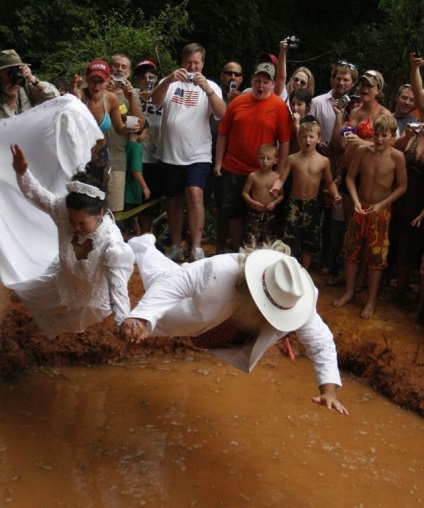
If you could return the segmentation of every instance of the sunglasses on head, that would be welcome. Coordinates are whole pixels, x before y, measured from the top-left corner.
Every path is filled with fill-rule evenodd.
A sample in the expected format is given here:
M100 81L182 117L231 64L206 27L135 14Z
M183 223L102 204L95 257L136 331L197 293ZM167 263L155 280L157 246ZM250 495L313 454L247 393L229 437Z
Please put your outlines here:
M299 83L300 85L305 87L307 86L307 82L306 81L302 79L297 77L293 77L292 79L295 83Z
M348 62L343 60L339 60L337 63L337 66L345 66L349 67L352 71L357 72L356 66Z
M243 73L234 71L226 70L227 71L223 71L223 74L227 76L233 76L233 75L237 77L241 77Z

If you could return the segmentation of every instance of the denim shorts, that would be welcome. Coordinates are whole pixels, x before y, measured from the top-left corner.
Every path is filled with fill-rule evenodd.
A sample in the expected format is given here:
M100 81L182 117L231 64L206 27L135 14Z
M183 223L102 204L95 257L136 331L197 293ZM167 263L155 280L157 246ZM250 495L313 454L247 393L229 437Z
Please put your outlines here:
M201 162L188 165L176 165L164 163L162 161L161 166L160 173L162 192L166 197L173 197L182 194L187 187L196 187L204 189L209 176L211 172L211 163Z

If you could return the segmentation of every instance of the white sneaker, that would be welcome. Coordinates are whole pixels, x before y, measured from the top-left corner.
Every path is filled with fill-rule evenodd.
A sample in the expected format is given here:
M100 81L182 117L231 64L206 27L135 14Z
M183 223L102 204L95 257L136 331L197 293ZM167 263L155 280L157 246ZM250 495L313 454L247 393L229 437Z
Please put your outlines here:
M199 247L192 249L190 257L190 261L197 261L205 258L205 255L203 249Z
M177 262L179 261L183 261L185 256L184 257L184 252L182 248L176 245L172 245L165 254L166 257L172 260Z

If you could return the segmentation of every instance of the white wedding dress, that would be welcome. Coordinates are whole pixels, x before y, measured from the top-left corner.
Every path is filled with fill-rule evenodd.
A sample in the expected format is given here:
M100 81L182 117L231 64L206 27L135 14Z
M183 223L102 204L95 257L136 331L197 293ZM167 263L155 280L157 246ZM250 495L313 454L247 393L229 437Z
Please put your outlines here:
M68 218L65 202L66 184L80 167L90 160L92 146L103 136L93 117L84 104L73 96L65 96L48 102L14 118L0 121L0 278L4 285L15 291L40 328L47 336L52 338L63 332L79 332L94 323L102 320L113 311L118 325L131 310L126 286L133 269L134 257L132 250L124 243L120 231L109 216L105 216L103 221L91 236L93 248L86 259L77 260L71 242L73 233ZM32 169L18 179L12 167L11 143L20 144Z

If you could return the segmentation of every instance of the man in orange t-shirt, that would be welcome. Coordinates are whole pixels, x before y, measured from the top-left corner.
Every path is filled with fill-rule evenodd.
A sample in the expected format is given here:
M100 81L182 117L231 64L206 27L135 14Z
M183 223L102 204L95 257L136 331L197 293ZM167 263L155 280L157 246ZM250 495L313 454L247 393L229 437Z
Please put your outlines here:
M240 95L229 104L227 111L220 123L216 149L215 175L222 178L221 213L229 219L229 227L233 250L238 250L243 238L246 207L241 195L247 176L258 168L257 154L259 147L263 144L278 144L278 162L275 171L280 172L289 153L289 146L293 131L291 117L288 107L282 100L273 93L275 73L275 66L269 63L260 63L256 69L252 78L252 92Z

